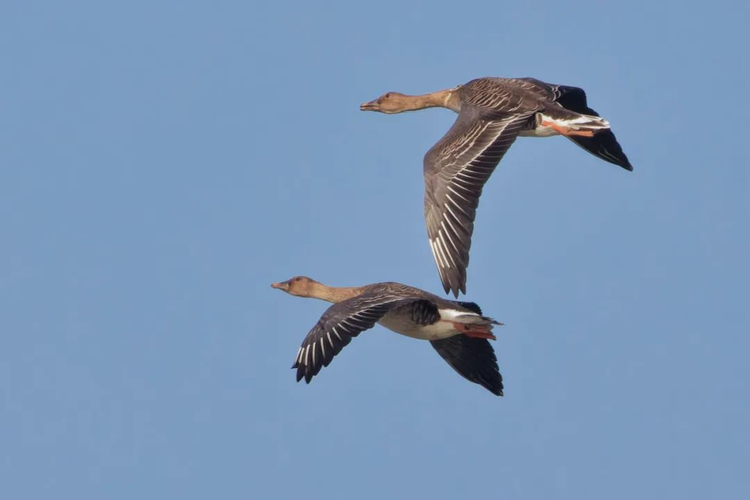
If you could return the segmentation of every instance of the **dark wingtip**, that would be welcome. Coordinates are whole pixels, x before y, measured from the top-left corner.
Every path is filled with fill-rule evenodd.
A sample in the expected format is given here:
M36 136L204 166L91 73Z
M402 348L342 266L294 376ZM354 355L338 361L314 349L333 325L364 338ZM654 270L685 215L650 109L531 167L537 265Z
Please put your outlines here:
M474 380L473 381L489 391L493 394L500 397L504 397L504 386L501 379L500 381L494 380L488 380Z
M606 160L628 171L633 171L633 167L626 155L622 153L620 158L616 159L619 161L616 161Z
M626 155L620 149L619 153L615 158L607 157L594 153L598 157L612 164L619 166L624 169L628 171L633 171L633 167ZM577 143L577 144L592 153L592 151L584 147L581 143Z
M619 166L624 169L628 171L633 171L633 167L630 162L628 158L626 157L624 153L621 153L619 158L607 158L594 153L596 157L597 156L609 163ZM580 146L583 147L582 144L576 143Z
M500 383L498 385L494 385L490 387L489 386L485 386L489 391L496 395L503 398L504 394L503 390L504 388L502 382L498 382Z
M497 372L497 378L490 383L489 386L484 386L491 392L500 397L504 396L503 388L504 389L503 379L501 374Z
M459 295L459 291L458 288L452 286L451 284L447 283L443 283L444 292L448 295L449 295L453 294L457 299Z

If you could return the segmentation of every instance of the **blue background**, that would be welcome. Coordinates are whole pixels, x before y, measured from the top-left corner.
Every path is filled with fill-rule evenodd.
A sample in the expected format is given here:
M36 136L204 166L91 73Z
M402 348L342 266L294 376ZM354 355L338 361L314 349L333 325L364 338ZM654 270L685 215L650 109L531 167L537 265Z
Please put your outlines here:
M539 498L737 498L747 492L750 451L748 370L750 320L748 102L748 2L376 2L119 2L4 1L0 16L0 411L0 496L7 498ZM425 344L377 327L356 339L308 386L295 383L291 365L299 344L328 304L283 295L268 284L302 273L334 286L394 280L441 293L422 218L422 156L451 125L456 115L441 109L391 116L359 112L358 105L387 91L422 93L454 86L480 76L526 76L586 88L591 106L608 119L635 168L633 174L597 159L562 138L518 140L486 187L478 215L466 296L504 324L495 343L507 394L501 399L459 377Z

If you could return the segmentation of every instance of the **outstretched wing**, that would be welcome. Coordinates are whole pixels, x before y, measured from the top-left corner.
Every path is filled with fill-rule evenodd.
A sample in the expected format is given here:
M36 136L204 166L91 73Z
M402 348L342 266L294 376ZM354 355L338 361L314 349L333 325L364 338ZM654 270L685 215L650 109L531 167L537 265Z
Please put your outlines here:
M335 304L328 309L304 339L292 367L297 369L297 382L304 378L308 384L314 376L318 374L322 367L327 366L337 354L357 336L363 331L371 328L389 311L393 308L415 300L393 294L373 293L366 293Z
M468 380L484 387L494 394L503 397L503 388L502 377L499 371L496 357L493 349L489 342L485 339L474 338L459 334L445 339L431 341L432 345L441 357L462 376Z
M462 111L452 128L426 155L424 161L425 193L425 218L430 246L446 293L452 291L457 298L460 291L466 294L466 269L469 263L469 254L476 212L483 187L506 152L524 127L535 110L526 110L521 114L480 113L474 108Z
M528 87L528 90L535 92L557 103L565 109L581 114L600 117L597 112L588 106L586 92L578 87L550 84L531 78L516 79ZM593 137L575 136L569 136L568 139L595 156L606 161L619 166L632 172L633 168L611 129L607 129L597 132Z

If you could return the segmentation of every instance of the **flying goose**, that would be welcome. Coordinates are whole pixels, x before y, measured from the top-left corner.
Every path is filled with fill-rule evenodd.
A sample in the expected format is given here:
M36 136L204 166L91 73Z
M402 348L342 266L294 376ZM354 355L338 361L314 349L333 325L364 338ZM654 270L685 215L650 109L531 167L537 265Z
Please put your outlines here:
M580 88L550 84L531 78L487 78L473 80L454 88L416 96L390 92L360 106L361 110L392 114L435 107L448 108L458 113L458 118L446 135L429 150L424 158L425 198L424 207L429 242L446 294L451 290L457 298L460 292L466 293L466 272L476 211L483 187L507 150L518 136L542 137L563 135L597 157L631 171L632 166L609 127L609 123L588 107L585 92Z
M393 282L376 283L359 287L330 287L304 276L299 276L270 286L295 296L316 298L333 303L303 340L292 367L297 369L297 382L304 378L307 383L325 366L356 336L378 323L394 332L418 339L428 340L442 358L463 377L486 388L495 395L503 396L503 385L495 354L487 339L495 340L495 336L491 333L493 326L502 324L482 315L479 305L469 302L451 301L419 289Z

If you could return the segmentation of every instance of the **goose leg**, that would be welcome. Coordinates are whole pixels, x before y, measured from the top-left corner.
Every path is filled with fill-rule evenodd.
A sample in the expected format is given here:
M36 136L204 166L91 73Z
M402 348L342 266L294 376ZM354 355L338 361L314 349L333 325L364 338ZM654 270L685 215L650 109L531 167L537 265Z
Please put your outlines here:
M496 340L496 338L489 330L486 326L468 324L456 322L452 322L455 329L461 333L469 337L487 339L492 340Z
M563 136L574 136L593 137L594 132L590 130L573 130L573 129L561 126L556 123L549 121L541 121L541 125L549 127L553 129Z

